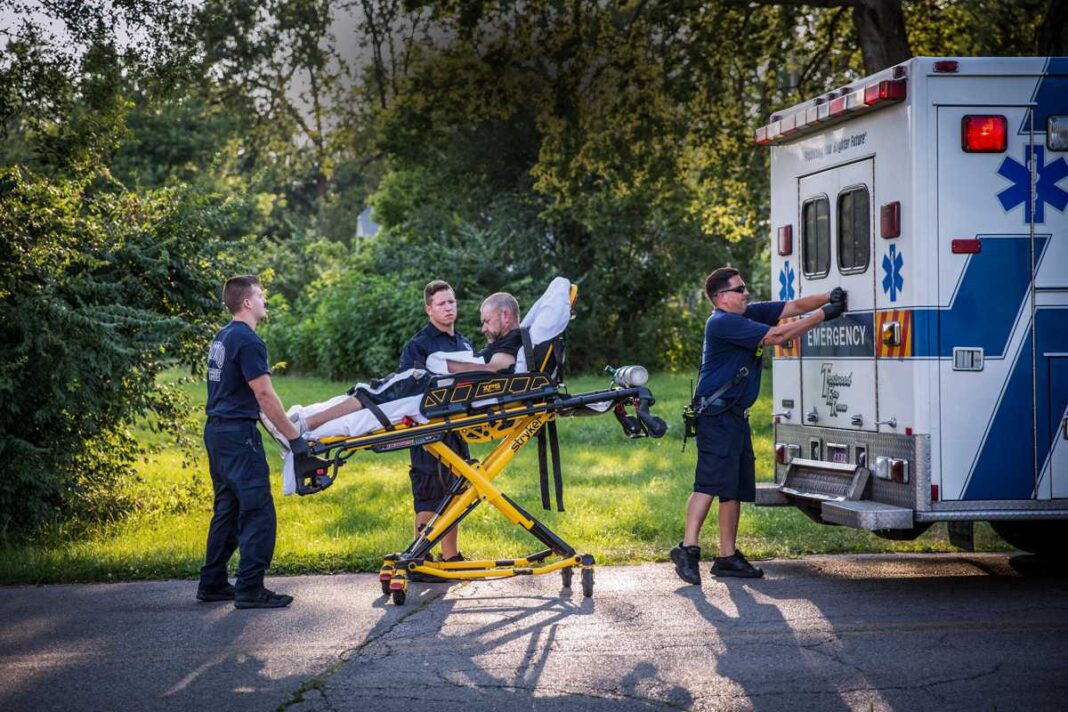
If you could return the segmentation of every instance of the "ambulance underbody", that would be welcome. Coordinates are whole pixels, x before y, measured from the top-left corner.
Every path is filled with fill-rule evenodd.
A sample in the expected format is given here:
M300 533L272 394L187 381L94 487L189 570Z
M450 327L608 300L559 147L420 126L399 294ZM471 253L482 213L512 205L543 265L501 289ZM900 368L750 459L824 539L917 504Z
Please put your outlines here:
M952 542L970 549L973 522L988 521L1012 544L1026 550L1063 554L1068 518L1068 58L916 59L779 113L755 135L759 144L772 144L772 297L786 300L843 287L848 291L848 313L775 350L773 369L775 481L759 486L758 505L796 506L817 521L865 529L890 538L913 538L936 522L947 521Z

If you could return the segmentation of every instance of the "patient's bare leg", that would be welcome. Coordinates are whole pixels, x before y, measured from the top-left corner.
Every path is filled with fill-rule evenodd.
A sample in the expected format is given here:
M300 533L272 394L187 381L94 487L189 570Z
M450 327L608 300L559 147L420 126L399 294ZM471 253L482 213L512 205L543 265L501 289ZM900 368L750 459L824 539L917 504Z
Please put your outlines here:
M307 426L309 431L313 431L330 421L356 412L362 410L362 405L355 397L350 397L339 403L324 410L306 417Z

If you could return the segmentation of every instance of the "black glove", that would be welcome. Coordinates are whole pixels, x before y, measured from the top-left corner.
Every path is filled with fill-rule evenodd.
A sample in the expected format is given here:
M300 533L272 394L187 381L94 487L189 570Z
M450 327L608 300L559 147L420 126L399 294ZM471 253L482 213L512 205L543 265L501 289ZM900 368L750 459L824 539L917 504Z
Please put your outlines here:
M841 316L846 311L846 305L843 303L839 303L831 302L820 308L824 315L824 322L828 322Z
M838 303L845 303L847 294L846 291L840 287L836 287L829 293L829 303L835 304Z
M295 456L307 455L310 451L310 446L306 439L301 436L297 436L299 437L289 440L290 451Z

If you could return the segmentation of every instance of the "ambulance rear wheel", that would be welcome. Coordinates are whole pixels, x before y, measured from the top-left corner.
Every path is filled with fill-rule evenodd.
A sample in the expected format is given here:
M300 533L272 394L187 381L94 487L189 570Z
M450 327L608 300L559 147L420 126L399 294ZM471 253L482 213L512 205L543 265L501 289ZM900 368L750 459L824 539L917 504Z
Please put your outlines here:
M1051 559L1068 559L1068 554L1063 543L1068 536L1068 520L1038 520L1036 521L991 521L990 523L995 532L1011 545L1023 551Z
M402 590L391 590L392 603L398 606L404 606L406 599L406 592Z
M583 568L581 575L582 589L584 597L588 598L592 597L594 584L594 572L592 568Z
M572 584L573 573L573 569L570 567L568 567L561 570L562 586L565 588L570 588Z

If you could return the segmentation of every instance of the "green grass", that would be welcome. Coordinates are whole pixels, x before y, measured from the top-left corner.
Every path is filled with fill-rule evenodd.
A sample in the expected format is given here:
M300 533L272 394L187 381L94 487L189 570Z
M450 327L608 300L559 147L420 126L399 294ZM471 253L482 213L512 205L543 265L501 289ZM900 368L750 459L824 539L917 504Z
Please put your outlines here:
M562 421L560 431L567 512L541 512L536 447L525 448L496 482L504 491L581 551L594 554L601 563L660 561L681 536L683 510L691 489L696 452L692 442L680 453L680 412L688 396L689 376L656 375L649 384L658 401L653 410L672 426L663 440L626 440L611 414ZM27 583L192 577L199 571L211 508L211 492L205 455L190 464L179 451L146 429L138 436L161 447L139 467L142 481L136 485L138 499L150 503L121 523L77 533L53 531L28 544L0 549L0 582ZM283 574L377 570L382 554L402 550L411 538L412 516L406 451L387 454L359 453L349 460L332 489L311 497L282 497L276 445L266 437L278 517L278 538L272 573ZM794 509L743 507L738 544L751 558L796 557L812 553L952 551L943 526L937 525L913 542L889 542L866 532L815 524ZM501 558L524 554L541 548L532 538L486 506L466 519L460 532L461 548L468 557ZM284 404L310 403L341 393L349 384L299 377L277 377L274 382ZM771 480L770 376L752 416L758 478ZM986 524L976 528L976 549L1005 549ZM572 394L604 387L605 377L582 377L568 382ZM715 507L705 526L703 541L707 552L717 543ZM203 383L182 384L201 413L204 393ZM475 446L476 458L490 446Z

